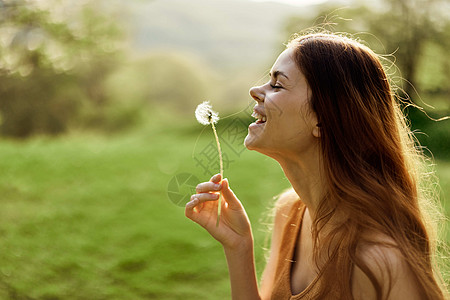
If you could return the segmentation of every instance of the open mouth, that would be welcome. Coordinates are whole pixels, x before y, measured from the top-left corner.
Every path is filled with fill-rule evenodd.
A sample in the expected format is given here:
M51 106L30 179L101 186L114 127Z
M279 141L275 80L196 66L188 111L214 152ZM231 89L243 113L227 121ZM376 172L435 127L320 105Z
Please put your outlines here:
M264 116L254 111L251 116L257 119L256 124L261 124L266 122L266 116Z

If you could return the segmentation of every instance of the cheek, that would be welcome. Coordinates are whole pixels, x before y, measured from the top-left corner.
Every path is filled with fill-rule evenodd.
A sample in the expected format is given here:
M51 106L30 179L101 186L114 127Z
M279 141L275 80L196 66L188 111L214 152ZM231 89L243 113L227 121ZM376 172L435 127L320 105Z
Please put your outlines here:
M287 109L287 108L283 103L283 99L277 99L277 97L275 96L271 96L266 102L264 106L265 106L265 111L268 118L269 119L277 120L284 117L283 116L284 114Z
M311 117L303 111L299 111L298 108L291 107L284 110L282 114L278 117L274 118L274 122L271 123L269 129L275 131L272 135L276 140L291 143L301 142L299 140L312 135Z
M274 125L286 127L288 125L292 126L299 123L299 121L304 119L304 113L301 108L297 99L282 98L280 99L273 97L270 102L267 103L266 107L266 112L269 121L270 119Z

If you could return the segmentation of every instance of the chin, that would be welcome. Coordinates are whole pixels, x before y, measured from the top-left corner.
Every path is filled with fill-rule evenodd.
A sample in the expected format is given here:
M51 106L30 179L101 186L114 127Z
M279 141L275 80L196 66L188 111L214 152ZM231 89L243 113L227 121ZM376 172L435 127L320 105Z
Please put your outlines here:
M244 141L244 146L249 150L255 151L263 155L267 156L276 160L276 158L280 152L275 149L269 148L268 149L267 145L261 144L261 141L254 137L249 135L247 135Z
M265 149L264 147L256 138L249 136L247 136L244 141L244 146L249 150L258 152L264 155L268 155L265 153L268 152L263 150Z
M256 150L255 143L256 145L256 139L249 134L248 134L245 139L244 142L244 146L249 150Z

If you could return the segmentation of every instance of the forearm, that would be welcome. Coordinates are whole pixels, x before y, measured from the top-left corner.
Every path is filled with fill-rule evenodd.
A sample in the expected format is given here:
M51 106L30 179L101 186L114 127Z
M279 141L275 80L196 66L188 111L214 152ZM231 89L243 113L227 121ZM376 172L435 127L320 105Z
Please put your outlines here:
M259 294L256 276L255 267L253 248L253 240L251 237L248 241L244 242L238 247L231 249L224 248L225 253L228 265L231 287L232 299L237 300L259 300L261 299Z

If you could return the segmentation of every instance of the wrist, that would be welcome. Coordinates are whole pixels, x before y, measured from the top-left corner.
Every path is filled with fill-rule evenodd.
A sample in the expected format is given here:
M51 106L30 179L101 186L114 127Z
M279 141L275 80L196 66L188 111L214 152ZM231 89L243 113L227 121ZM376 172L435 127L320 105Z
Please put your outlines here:
M246 237L244 237L233 243L228 244L223 246L224 251L226 255L231 255L235 254L239 255L244 253L253 252L253 237L250 233L250 235Z

